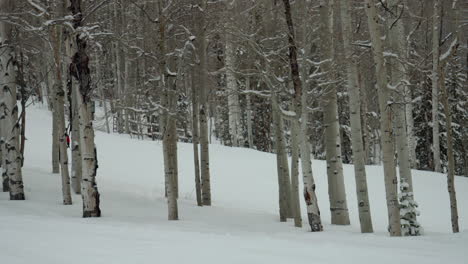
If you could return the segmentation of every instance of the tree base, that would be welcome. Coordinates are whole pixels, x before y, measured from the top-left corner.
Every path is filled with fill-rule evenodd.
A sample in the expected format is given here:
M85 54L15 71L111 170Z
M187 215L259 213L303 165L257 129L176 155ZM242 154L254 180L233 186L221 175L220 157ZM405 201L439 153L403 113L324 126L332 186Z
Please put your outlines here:
M100 217L101 217L101 211L98 207L97 209L90 211L83 211L83 218Z
M24 193L20 193L13 195L14 194L10 194L10 200L25 200L25 196Z

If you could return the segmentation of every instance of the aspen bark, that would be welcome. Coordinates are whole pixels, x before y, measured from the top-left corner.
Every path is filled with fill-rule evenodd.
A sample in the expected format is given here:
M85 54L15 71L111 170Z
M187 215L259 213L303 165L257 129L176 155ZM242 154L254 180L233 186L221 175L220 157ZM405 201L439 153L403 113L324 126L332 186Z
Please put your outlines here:
M79 82L79 87L75 87L74 91L76 94L79 119L80 141L82 164L82 175L81 190L83 202L83 217L101 217L100 202L100 195L97 186L96 180L98 164L97 161L97 150L94 141L94 130L91 116L93 115L89 106L91 103L91 79L89 65L89 58L86 51L87 41L81 36L77 34L74 38L74 53L70 67L71 74ZM83 26L83 15L81 9L81 0L70 0L70 10L73 16L73 26L75 30Z
M19 144L19 134L18 109L16 97L17 91L15 62L15 53L12 41L12 26L8 23L0 21L0 96L0 115L2 135L0 140L3 146L3 163L2 170L4 173L1 177L7 177L9 183L5 183L6 178L2 178L2 182L3 188L9 191L10 200L25 200L24 188L23 184L21 163L22 159ZM0 0L0 10L7 13L13 10L14 1L8 0Z
M162 85L166 92L167 98L165 102L165 124L163 132L163 152L165 168L166 190L168 206L168 220L178 220L178 207L177 202L178 194L177 181L178 175L177 140L176 117L177 91L177 87L181 86L182 78L182 69L183 67L185 54L183 53L180 59L176 79L173 85L169 84L169 79L165 72L168 65L165 58L160 60L160 68L162 79ZM159 43L159 50L162 55L166 55L166 18L160 1L158 5L160 22L159 27L160 38Z
M292 205L295 227L301 227L302 223L299 199L298 183L299 171L298 173L299 140L298 135L300 127L300 120L302 108L302 83L300 77L300 71L298 61L297 46L295 36L294 24L293 24L291 8L289 0L283 0L286 22L288 30L289 55L288 53L290 69L294 92L293 103L293 108L296 114L295 118L292 121L292 159L291 183Z
M397 154L400 180L408 184L408 191L410 195L410 199L414 201L411 167L411 163L407 131L405 102L405 92L408 82L409 84L408 77L405 66L402 61L406 56L406 46L404 25L401 17L395 17L388 22L394 26L389 30L390 41L390 45L393 49L394 53L400 57L400 61L394 59L390 60L393 66L391 78L391 86L396 88L394 97L397 103L393 105L393 110L395 114L395 133ZM401 13L404 6L398 4L397 0L392 0L388 3L396 12ZM412 221L416 222L416 215L414 215L414 220L411 216Z
M289 168L286 150L286 146L284 138L283 131L284 126L279 107L276 93L272 90L271 101L272 109L273 123L275 140L274 144L276 153L277 163L278 184L279 200L279 213L281 222L286 222L288 217L291 216L291 185L289 175Z
M199 127L198 108L199 110L198 95L194 82L193 75L192 77L191 89L192 95L192 140L194 156L195 181L196 197L198 207L203 205L202 201L201 186L200 172L199 149Z
M399 206L397 191L397 181L395 165L392 129L392 118L389 106L389 93L387 85L387 76L384 63L382 37L380 26L380 19L376 11L374 0L365 0L365 10L367 17L371 39L373 56L376 67L376 73L380 113L380 119L381 141L383 153L383 161L386 196L389 225L388 229L391 236L401 236L401 232Z
M72 189L75 194L81 194L82 167L80 144L79 114L77 104L77 93L74 92L73 87L79 84L75 81L74 81L72 76L70 70L68 70L67 75L67 89L70 96L70 116L71 144L72 163L71 168L71 185ZM66 61L69 66L73 55L72 39L72 35L68 33L65 37L65 46L66 54L68 59Z
M198 27L199 35L198 39L199 41L199 48L198 46L200 60L199 71L199 89L200 95L199 99L200 105L199 113L200 129L201 163L202 198L203 205L210 206L211 204L211 186L210 179L209 156L209 144L208 121L208 104L207 69L206 47L205 30L205 24L206 0L199 0L200 7L204 11L200 11L199 24L199 29Z
M56 69L56 78L54 88L55 93L54 108L54 114L56 118L56 130L59 149L59 160L61 172L62 190L63 204L68 205L72 204L72 200L70 188L70 181L68 165L68 158L66 136L64 100L65 93L62 86L63 82L62 77L62 59L60 55L62 44L62 35L58 28L54 28L51 33L51 37L53 44L53 52ZM60 13L63 15L64 11Z
M291 191L292 199L291 197L294 220L295 227L302 227L302 222L300 206L299 191L299 147L299 128L300 130L299 124L299 120L292 120L291 137L291 153L292 157L291 158Z
M334 84L324 85L323 111L325 131L325 140L327 167L328 189L330 202L331 218L332 224L343 225L349 225L350 223L347 205L345 188L341 155L341 144L339 126L336 86ZM332 20L334 15L333 8L329 1L320 0L320 34L321 38L320 47L323 54L323 70L328 81L332 81L332 66L331 62L334 57L333 44L333 25Z
M6 153L5 142L4 121L4 117L2 113L4 113L3 108L0 104L0 171L2 183L2 191L5 192L9 192L8 176L6 168L6 160L4 156L7 152ZM0 89L0 98L3 98L3 89Z
M455 187L455 164L453 147L452 124L452 118L450 106L448 98L448 93L445 84L444 72L442 70L442 75L440 80L440 84L443 98L444 111L446 118L447 144L448 169L447 178L447 183L449 195L450 202L451 220L452 229L453 233L459 233L458 215L458 211L456 194Z
M60 168L59 155L59 143L58 122L58 113L54 104L55 104L53 100L50 100L50 103L52 103L52 173L59 173ZM53 94L53 89L52 87L50 94ZM53 85L50 86L53 87Z
M302 108L301 127L299 131L300 145L301 165L303 177L303 181L304 187L303 193L305 201L309 224L312 232L316 232L323 231L323 227L321 221L320 212L318 202L315 191L316 186L314 181L312 169L310 149L310 145L306 137L307 123L307 110L306 98L304 95L302 98Z
M0 170L2 182L2 192L9 192L9 182L7 170L7 166L6 161L7 161L6 154L7 156L6 141L6 135L5 124L6 120L5 109L5 105L1 99L0 102L0 164ZM3 90L0 86L0 98L4 98ZM3 69L3 61L4 61L2 57L0 57L0 64ZM0 49L0 52L4 53L2 49ZM0 39L0 47L2 43ZM1 71L0 74L5 75ZM2 27L1 23L0 27Z
M301 97L301 109L300 126L298 132L302 174L303 178L303 196L305 201L308 220L308 222L312 232L316 232L323 231L317 197L315 191L316 186L314 181L312 169L311 150L310 144L307 137L308 114L307 95L307 91L308 69L306 61L311 55L311 39L310 39L307 25L311 22L307 20L300 24L297 38L300 46L302 44L303 51L298 53L301 58L300 70L301 74L301 81L304 86L304 91L305 91ZM301 19L307 19L307 0L299 0L298 13Z
M353 39L351 14L351 5L350 0L341 0L341 20L343 35L343 39L345 58L347 69L347 82L349 97L349 102L352 144L354 168L356 183L356 190L359 214L361 233L373 233L373 228L368 193L366 172L365 167L365 153L363 147L363 139L361 127L361 111L359 87L358 81L357 60L355 56L351 42Z
M226 85L228 96L228 109L229 113L228 117L229 121L229 131L231 138L231 142L232 146L239 147L243 145L242 138L241 124L240 115L240 110L238 88L236 77L234 72L236 56L235 52L235 48L233 44L229 33L226 34L225 51L225 57L226 79Z
M440 147L439 124L438 108L439 104L439 82L440 84L439 68L440 46L439 47L440 39L441 15L442 14L441 5L442 4L441 0L434 0L433 28L432 35L433 36L432 41L433 68L432 71L432 124L433 146L432 145L433 153L433 157L434 171L441 172Z
M251 102L251 98L249 93L247 93L246 96L246 112L247 126L248 142L249 148L253 149L254 148L253 141L252 120L252 113ZM247 76L246 79L246 89L249 90L250 90L250 77Z

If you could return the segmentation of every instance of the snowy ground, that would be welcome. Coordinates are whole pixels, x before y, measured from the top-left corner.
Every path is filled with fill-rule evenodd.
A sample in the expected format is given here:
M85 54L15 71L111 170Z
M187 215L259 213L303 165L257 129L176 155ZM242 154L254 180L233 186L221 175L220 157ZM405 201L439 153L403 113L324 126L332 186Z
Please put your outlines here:
M390 238L386 230L387 221L382 168L378 166L367 166L371 203L375 234L360 234L356 201L353 166L345 166L345 178L352 226L331 226L326 181L325 164L322 160L313 162L319 200L325 232L310 234L304 214L304 228L294 228L292 222L280 223L278 217L277 181L275 159L273 155L245 149L231 148L215 145L210 146L213 206L200 208L195 203L192 151L192 145L179 143L180 188L179 211L180 221L167 221L167 209L163 193L163 170L162 147L160 142L140 141L120 135L109 135L99 132L96 138L99 158L98 183L101 195L103 217L98 219L81 219L81 197L75 195L73 206L61 205L60 175L51 174L51 116L44 107L33 106L29 110L24 175L27 201L9 201L7 193L0 193L0 258L2 263L15 264L45 263L49 264L100 263L124 264L133 263L293 263L321 264L346 263L400 263L449 264L468 263L465 251L468 244L468 178L457 177L456 182L461 230L460 234L451 234L448 194L444 175L414 170L415 195L422 213L419 219L425 230L425 235L420 237Z

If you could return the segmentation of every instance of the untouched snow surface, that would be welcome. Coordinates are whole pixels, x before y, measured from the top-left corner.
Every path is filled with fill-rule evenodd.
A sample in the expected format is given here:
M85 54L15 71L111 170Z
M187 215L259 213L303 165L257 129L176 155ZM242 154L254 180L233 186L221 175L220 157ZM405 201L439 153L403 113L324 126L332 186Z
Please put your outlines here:
M387 219L382 166L367 166L370 197L375 234L361 234L359 230L353 167L345 164L345 181L352 226L331 226L330 219L325 166L324 161L313 161L317 190L325 232L310 233L302 203L304 228L294 228L292 222L280 223L278 217L277 177L274 155L241 148L232 148L215 145L210 145L213 207L197 207L195 202L192 150L191 144L179 144L180 188L179 221L167 221L167 208L163 193L164 187L162 148L161 142L143 141L120 135L110 135L98 132L96 140L99 158L98 184L101 195L102 219L81 219L81 196L73 195L74 205L62 206L60 175L51 173L51 116L44 106L32 106L29 110L24 175L27 201L8 201L8 193L0 193L0 263L17 264L126 263L205 263L241 264L252 263L283 263L332 264L336 263L447 264L467 263L468 230L466 226L468 217L468 179L457 177L456 182L461 230L460 234L451 234L449 204L445 175L413 170L415 197L420 206L421 215L419 219L425 230L425 235L420 237L391 238L386 231Z

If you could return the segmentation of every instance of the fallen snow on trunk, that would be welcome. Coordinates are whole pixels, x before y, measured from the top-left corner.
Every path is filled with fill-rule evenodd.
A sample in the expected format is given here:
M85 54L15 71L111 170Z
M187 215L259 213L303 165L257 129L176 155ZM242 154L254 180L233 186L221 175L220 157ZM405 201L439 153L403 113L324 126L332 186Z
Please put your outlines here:
M330 220L325 161L313 161L314 176L317 184L317 191L325 232L311 234L305 220L303 228L294 228L291 220L287 223L280 223L278 215L276 161L276 156L246 149L210 145L213 207L197 207L194 188L193 155L191 144L179 144L179 221L168 221L164 187L162 143L158 141L141 141L121 135L96 134L99 166L97 180L101 196L103 218L83 219L81 197L74 194L72 206L62 206L60 174L51 174L51 117L45 107L33 106L28 111L28 124L24 176L27 201L9 201L7 193L0 193L0 258L2 263L17 264L45 263L49 264L98 263L224 263L327 263L374 263L449 264L466 263L465 251L468 244L468 231L465 227L468 217L468 179L457 177L456 184L459 206L461 234L451 234L449 201L445 175L414 170L414 191L422 215L418 218L426 234L420 237L390 238L386 230L387 223L383 169L379 166L367 166L370 201L375 234L360 234L353 167L345 164L344 172L351 222L351 226L331 226ZM301 201L302 212L306 220L305 203Z

